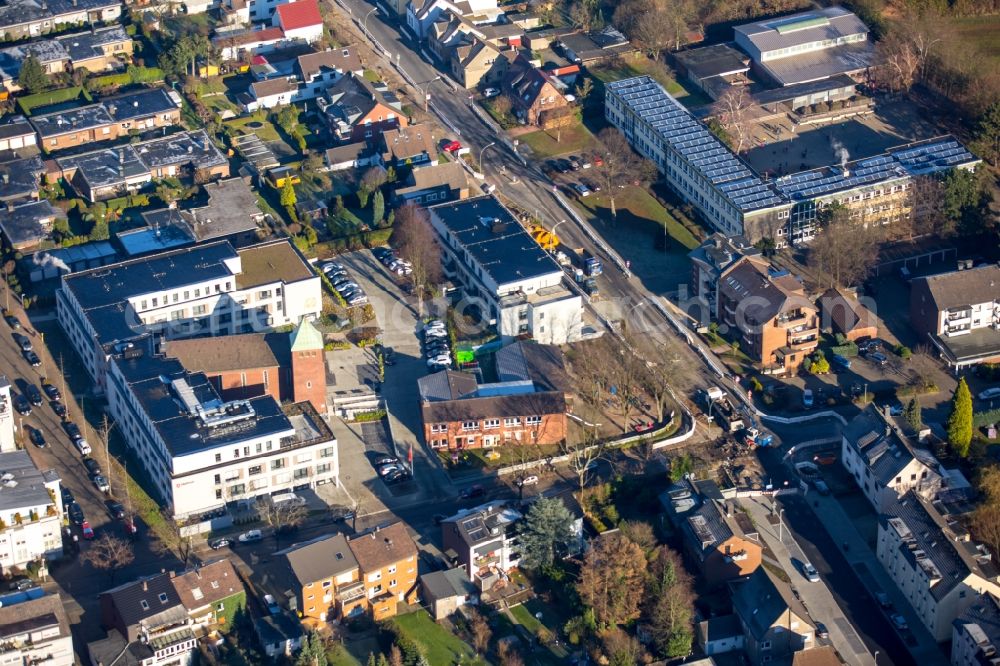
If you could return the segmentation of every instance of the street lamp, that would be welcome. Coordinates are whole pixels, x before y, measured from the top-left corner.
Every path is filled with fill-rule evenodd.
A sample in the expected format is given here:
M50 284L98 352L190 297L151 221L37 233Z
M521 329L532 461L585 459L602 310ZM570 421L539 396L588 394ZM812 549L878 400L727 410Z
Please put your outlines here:
M440 75L424 83L422 88L418 83L417 87L423 94L424 110L425 114L428 110L428 89L430 84L434 82L443 79Z
M482 148L480 152L479 163L479 170L481 174L485 175L483 168L483 156L486 150L495 145L497 141L493 141Z
M783 542L783 516L784 510L783 508L779 510L779 542Z
M362 23L363 32L370 38L370 34L367 29L367 21L371 14L377 11L378 7L376 6L367 13L364 17Z

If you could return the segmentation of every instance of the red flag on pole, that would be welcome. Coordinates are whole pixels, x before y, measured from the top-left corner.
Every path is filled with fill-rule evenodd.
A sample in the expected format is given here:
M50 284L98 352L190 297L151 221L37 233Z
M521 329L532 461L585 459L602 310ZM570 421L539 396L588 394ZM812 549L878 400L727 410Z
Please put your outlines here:
M407 458L412 470L413 456L413 452L412 441L409 445L409 446Z

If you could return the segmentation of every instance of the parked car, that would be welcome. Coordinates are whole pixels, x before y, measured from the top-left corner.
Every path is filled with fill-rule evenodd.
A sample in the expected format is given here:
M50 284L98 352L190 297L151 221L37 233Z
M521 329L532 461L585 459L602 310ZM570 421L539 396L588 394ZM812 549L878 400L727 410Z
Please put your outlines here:
M30 415L31 411L31 406L27 399L20 393L13 396L13 404L16 411L20 414L24 416Z
M908 624L905 618L902 614L898 613L894 613L890 615L890 619L895 628L900 631L904 631L908 630Z
M568 161L569 166L572 171L577 171L581 168L578 156L569 156Z
M43 381L42 386L42 390L49 399L49 400L57 402L61 400L61 392L57 387L50 383Z
M125 518L125 510L123 505L119 502L110 499L105 501L106 506L110 515L117 520L121 520Z
M86 469L91 476L97 475L101 474L101 470L97 461L92 458L83 458L83 464Z
M991 400L996 398L1000 398L1000 386L996 387L992 387L982 391L977 395L977 399L984 401Z
M74 496L72 492L67 486L61 485L60 487L62 500L64 509L68 509L69 505L75 501Z
M38 587L37 583L25 577L14 580L9 583L9 591L24 591Z
M77 502L73 501L68 505L68 514L71 522L77 525L81 525L86 520L82 509Z
M808 562L804 562L802 566L802 572L803 576L807 581L812 582L819 582L820 578L818 572L812 564Z
M443 145L443 150L450 153L456 153L462 149L462 145L458 140L453 140Z
M843 355L837 354L833 354L831 358L833 364L840 367L844 369L851 369L851 360Z
M804 407L809 408L813 407L814 401L814 395L812 389L805 389L802 396L802 403Z
M44 402L42 395L36 385L28 383L25 387L25 392L26 396L33 406L41 406Z
M821 622L816 621L815 624L815 636L820 639L825 639L829 638L829 632L826 626Z
M257 529L253 529L243 533L238 536L238 541L241 543L249 543L258 541L262 540L263 536L261 530Z
M587 187L581 183L577 183L572 186L573 190L581 197L585 197L590 196L591 192L588 187Z
M483 90L483 97L490 98L498 96L501 92L495 88L490 87Z
M230 545L229 539L225 538L216 538L208 541L208 545L214 550L219 550Z
M829 487L822 479L817 479L813 481L813 485L818 493L823 496L828 496L832 493Z
M29 338L22 334L18 333L14 333L12 337L18 345L22 352L27 352L33 350L33 345Z
M43 433L40 429L36 428L29 428L29 437L33 444L34 444L39 448L46 448L47 444Z
M26 351L23 355L26 361L33 367L41 367L41 361L37 354L33 351Z
M88 521L84 520L81 525L81 528L84 539L91 540L95 537L94 532Z
M596 167L600 167L604 166L604 161L602 157L598 155L595 155L593 161L593 162Z
M69 437L74 440L82 438L82 434L79 427L75 423L71 421L66 421L63 425L64 429Z
M388 464L395 464L400 462L397 457L386 455L382 455L384 456L379 456L374 459L374 465L377 466Z
M81 455L86 456L91 454L92 450L88 442L84 439L80 438L81 439L75 439L73 443L76 448Z
M12 329L19 330L21 327L21 323L18 317L15 316L11 311L4 309L3 312L3 317L6 322Z
M556 170L561 174L565 174L571 172L571 166L569 161L564 159L557 159L556 162Z
M482 485L476 484L463 490L461 494L461 499L470 499L485 496L485 489Z
M99 490L104 493L110 493L110 486L107 480L102 474L97 474L92 477L92 481L95 487Z
M872 362L881 367L887 364L888 358L884 353L880 352L873 352L868 354L868 359Z
M409 473L405 470L399 470L391 473L383 478L384 482L390 485L408 480L410 477Z
M891 609L893 606L893 604L889 597L884 591L878 591L875 593L875 597L880 606L884 609Z
M269 594L265 594L263 599L264 603L267 608L268 612L272 615L280 614L281 609L276 600L273 596Z
M517 485L521 487L538 484L539 480L538 476L534 475L529 475L518 480Z
M61 402L57 402L53 401L50 405L54 413L60 418L64 418L67 412L65 406Z

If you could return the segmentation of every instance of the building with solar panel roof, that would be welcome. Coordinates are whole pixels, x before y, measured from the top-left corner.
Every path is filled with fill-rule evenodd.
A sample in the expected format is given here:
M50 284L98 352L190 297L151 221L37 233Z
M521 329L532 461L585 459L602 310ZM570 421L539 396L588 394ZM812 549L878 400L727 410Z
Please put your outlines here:
M908 217L912 212L910 203L914 178L939 174L955 168L971 169L982 162L950 135L889 149L885 153L840 165L823 167L772 179L759 175L651 77L639 76L607 84L604 107L607 119L623 133L635 150L656 164L666 183L713 228L729 236L744 235L751 243L770 237L779 248L809 241L814 236L818 210L833 203L843 204L860 224L887 224Z

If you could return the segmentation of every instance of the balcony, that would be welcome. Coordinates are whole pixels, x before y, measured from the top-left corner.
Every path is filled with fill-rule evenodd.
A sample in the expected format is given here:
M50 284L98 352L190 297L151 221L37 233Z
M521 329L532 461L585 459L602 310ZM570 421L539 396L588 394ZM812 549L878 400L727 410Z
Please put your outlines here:
M337 592L337 601L343 604L349 603L365 596L365 590L364 585L361 581L341 587Z
M781 328L792 328L796 326L809 325L809 316L800 310L777 316L774 321L775 325Z
M808 351L816 348L818 344L818 336L811 336L806 338L797 338L793 341L789 341L788 349L795 352L802 351Z

